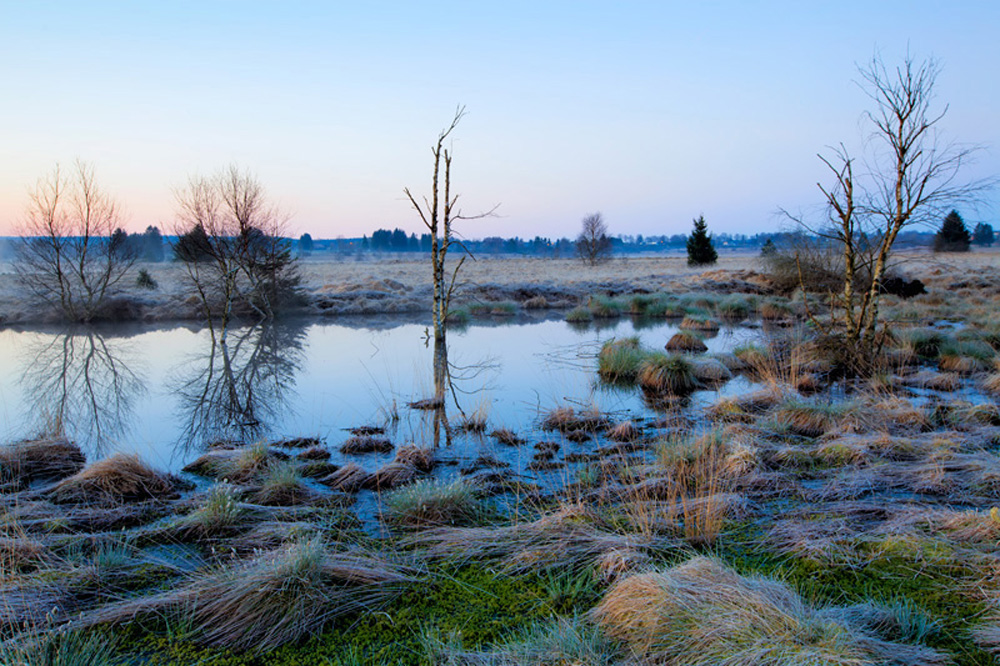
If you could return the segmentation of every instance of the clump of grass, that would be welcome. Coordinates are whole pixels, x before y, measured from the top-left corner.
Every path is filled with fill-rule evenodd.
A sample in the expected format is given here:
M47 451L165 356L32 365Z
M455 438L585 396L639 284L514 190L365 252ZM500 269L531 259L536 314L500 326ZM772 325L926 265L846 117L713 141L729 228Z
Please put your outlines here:
M208 492L202 505L196 510L179 520L178 529L181 534L194 536L198 538L206 538L227 534L244 523L246 516L246 510L240 503L236 489L230 483L222 482L214 485Z
M226 479L235 483L246 483L251 482L287 456L271 449L262 441L251 446L240 449L225 449L211 450L183 468L184 471L217 479Z
M572 309L566 314L565 319L567 322L574 323L588 323L594 320L593 314L589 308L583 306L579 306Z
M666 350L677 352L705 352L708 348L701 337L694 333L686 331L680 331L672 336L665 345Z
M0 642L0 662L6 666L115 666L127 663L118 655L119 641L115 637L95 632L73 631L67 628L50 629L40 628L32 628L27 635Z
M624 308L622 303L616 299L602 295L593 295L589 297L587 306L594 318L603 319L608 319L620 317Z
M344 441L340 448L341 453L354 455L372 453L386 453L392 451L394 447L391 441L387 438L368 435L353 436Z
M456 326L463 326L469 323L471 319L470 311L466 308L459 307L450 310L447 314L446 319L446 324Z
M713 332L718 331L720 327L718 322L706 317L701 317L693 315L686 315L680 323L680 328L698 331Z
M771 414L773 420L793 433L806 437L818 437L836 428L844 417L851 412L854 405L849 402L831 402L809 401L792 398L783 402Z
M548 299L543 295L538 295L527 299L523 303L523 307L526 309L545 309L549 307Z
M941 346L938 358L938 366L943 371L967 375L982 371L988 370L995 356L993 348L985 342L973 340L965 341L949 341Z
M263 476L261 485L250 494L251 501L266 506L291 506L309 503L317 499L317 495L303 483L302 478L296 466L288 463L281 463L270 468Z
M730 294L719 301L716 307L716 312L718 316L729 321L734 321L747 318L752 313L753 305L752 300L743 295L737 294Z
M642 430L629 420L618 424L608 430L607 435L608 439L618 442L630 442L639 439L642 435Z
M635 381L638 375L639 367L647 354L641 349L638 337L630 337L607 342L603 345L598 357L598 373L601 379L610 383L631 383Z
M428 558L464 562L497 561L503 570L513 574L531 571L562 571L578 573L595 562L598 557L614 549L635 549L644 552L677 545L673 540L635 534L623 535L603 529L603 524L592 511L580 505L567 505L534 521L496 527L450 527L434 528L415 533L403 541L406 545L416 547Z
M665 296L660 296L653 302L648 305L646 311L647 316L653 317L672 318L678 318L683 317L686 313L686 308L675 299Z
M949 340L949 336L939 330L928 328L917 328L905 330L897 334L899 347L908 350L920 357L930 359L937 358L943 345Z
M519 307L517 303L513 301L502 301L491 303L490 315L507 317L517 315L519 311Z
M168 475L154 471L142 462L137 455L117 454L111 457L92 464L76 474L60 482L48 491L47 496L56 503L89 504L114 504L159 499L171 499L179 497L177 480Z
M359 551L331 553L321 539L316 538L260 554L247 562L196 575L183 585L171 591L127 601L99 610L84 619L86 624L123 624L143 616L184 615L191 624L190 638L201 644L228 649L264 652L318 633L337 617L360 611L373 612L399 594L415 580L409 570L375 555Z
M459 429L466 432L481 433L485 432L487 427L491 404L489 400L484 400L470 414L465 414L459 424Z
M761 318L766 321L779 321L786 320L792 317L794 313L792 309L787 302L772 299L768 299L761 303L758 308L758 312Z
M699 386L691 362L679 355L670 355L659 353L653 353L645 358L639 365L637 376L638 383L645 390L655 393L664 393L676 395L684 395L693 391Z
M406 465L411 465L421 472L428 472L434 469L434 450L414 444L405 445L398 448L392 461Z
M467 525L475 523L482 512L474 487L462 479L447 482L432 480L422 480L391 492L383 497L384 518L392 525L409 527L419 527L447 525Z
M524 443L524 439L520 437L513 431L505 427L501 427L495 429L488 434L499 442L498 443L510 446L517 446Z
M606 429L611 421L595 407L583 410L576 410L571 407L560 407L550 411L543 420L541 424L543 430L550 431L559 431L565 433L576 431L596 432Z
M659 300L657 296L649 294L637 294L632 296L628 299L627 312L632 315L639 315L637 316L647 315L651 306Z
M85 465L85 456L79 447L63 438L56 437L17 442L0 448L0 484L10 483L20 487L26 487L32 480L46 478L63 478L79 472Z
M319 479L320 482L336 490L347 492L355 492L369 485L372 475L355 463L350 463L338 469L326 477Z
M670 569L631 576L614 584L591 615L608 636L626 643L636 657L653 662L691 666L728 665L790 666L817 664L848 666L874 666L888 662L943 664L948 659L930 648L889 642L859 622L853 621L851 609L813 608L785 583L761 578L740 576L715 559L696 557Z

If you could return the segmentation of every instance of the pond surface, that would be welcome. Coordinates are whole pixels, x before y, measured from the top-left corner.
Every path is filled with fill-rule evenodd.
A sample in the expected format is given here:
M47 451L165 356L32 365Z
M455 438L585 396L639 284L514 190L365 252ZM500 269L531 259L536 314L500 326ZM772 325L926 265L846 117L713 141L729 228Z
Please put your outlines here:
M427 341L428 323L411 318L371 317L366 319L296 320L230 329L224 346L205 327L121 325L55 330L0 330L0 444L28 437L61 424L92 460L117 452L135 452L154 467L176 471L202 453L209 442L224 439L251 441L311 436L323 439L338 464L346 459L337 449L352 427L383 424L395 444L433 445L433 413L408 408L409 402L433 396L433 344ZM448 333L448 355L453 383L445 410L452 425L478 409L486 412L490 428L506 427L533 442L544 437L538 425L545 413L558 406L597 407L617 419L654 417L638 390L603 387L597 380L596 356L605 340L637 335L648 348L660 349L677 330L676 322L616 320L580 327L554 317L520 318L481 322ZM456 462L484 454L495 455L496 444L489 437L456 434L438 457ZM710 353L726 351L761 334L746 328L726 328L707 341ZM721 392L747 391L747 381L738 377L722 388L698 392L691 398L694 410L716 400ZM372 470L392 457L391 453L350 458ZM531 461L529 446L520 456Z

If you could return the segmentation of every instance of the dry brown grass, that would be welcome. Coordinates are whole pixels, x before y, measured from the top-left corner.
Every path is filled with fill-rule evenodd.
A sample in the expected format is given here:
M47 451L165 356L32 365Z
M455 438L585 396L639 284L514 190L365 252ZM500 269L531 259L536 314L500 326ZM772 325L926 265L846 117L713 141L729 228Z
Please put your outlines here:
M637 662L645 664L672 664L690 666L834 666L877 666L894 659L911 664L946 664L948 659L930 648L887 642L858 624L847 609L820 609L810 606L786 584L768 579L740 576L714 559L697 557L670 569L631 576L614 584L592 614L605 633L627 644Z
M336 490L347 492L356 492L361 489L368 486L371 475L355 463L350 463L318 481Z
M76 474L58 483L46 493L53 502L80 504L113 504L151 500L173 499L179 497L177 480L168 475L154 471L142 462L137 455L118 454L92 464Z
M85 456L78 446L63 438L44 438L22 441L0 448L0 485L10 483L18 487L25 487L33 480L43 478L63 478L76 473L84 467Z
M689 352L705 352L708 348L701 337L690 332L680 331L672 336L665 345L666 350L670 351Z
M559 407L548 412L541 424L543 430L550 431L556 430L564 433L581 430L591 432L595 432L606 429L611 423L607 416L603 415L597 407L593 407L581 410L577 410L571 407Z
M340 447L341 453L354 455L359 454L374 453L372 452L385 453L391 451L394 447L391 441L387 438L368 435L359 435L347 439Z

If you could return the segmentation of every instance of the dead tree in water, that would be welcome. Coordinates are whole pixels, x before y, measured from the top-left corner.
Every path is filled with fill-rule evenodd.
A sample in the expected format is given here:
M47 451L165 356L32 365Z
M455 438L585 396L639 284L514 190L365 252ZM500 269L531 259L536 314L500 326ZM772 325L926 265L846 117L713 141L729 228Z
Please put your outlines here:
M463 215L455 207L459 197L451 194L451 152L443 145L465 114L465 107L459 107L448 127L441 132L432 151L434 165L430 198L424 196L422 205L407 187L404 192L430 233L431 239L431 256L434 294L432 315L435 341L445 340L445 324L460 268L469 254L465 252L449 276L446 272L445 261L452 244L457 242L453 234L452 225L455 220L468 219L477 219L491 215L496 207L485 213L469 217Z

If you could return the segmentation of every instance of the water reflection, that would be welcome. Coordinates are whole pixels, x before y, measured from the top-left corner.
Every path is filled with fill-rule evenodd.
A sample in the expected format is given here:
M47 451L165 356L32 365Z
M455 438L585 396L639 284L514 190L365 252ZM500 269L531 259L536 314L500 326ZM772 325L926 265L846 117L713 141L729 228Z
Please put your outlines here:
M306 327L298 322L271 322L229 330L225 336L209 335L205 351L185 362L171 383L171 388L177 398L177 412L183 427L177 445L181 453L200 448L206 443L220 440L255 441L270 432L276 423L293 411L292 407L296 375L303 365Z
M70 329L54 336L38 337L25 349L21 381L28 413L26 420L29 429L37 433L64 434L74 440L95 457L103 457L112 445L124 439L133 426L135 400L147 391L144 381L133 369L136 365L134 350L128 339L107 337L94 329Z

